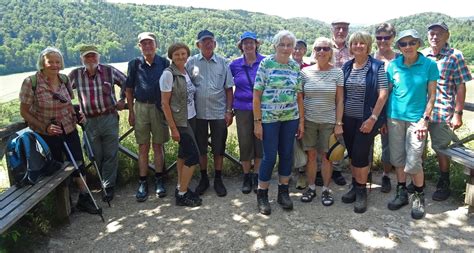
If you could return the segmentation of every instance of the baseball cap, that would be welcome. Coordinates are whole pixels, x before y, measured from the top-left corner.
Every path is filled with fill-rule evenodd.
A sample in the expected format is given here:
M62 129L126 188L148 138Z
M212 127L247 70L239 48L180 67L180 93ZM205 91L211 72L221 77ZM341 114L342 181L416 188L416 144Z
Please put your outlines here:
M297 40L296 43L297 47L299 45L303 45L306 49L307 47L307 43L303 40Z
M203 30L198 33L197 40L200 41L201 41L207 38L214 38L214 34L213 33L206 29L204 30Z
M344 157L345 146L340 143L336 137L334 133L330 135L329 140L329 147L326 157L328 160L333 162L342 160Z
M433 23L428 26L428 30L430 30L435 27L439 27L443 29L444 30L449 32L448 25L447 27L446 23L442 22L436 22L438 23Z
M250 39L257 40L257 36L256 33L248 31L245 31L240 37L240 41L241 41L245 39Z
M399 37L397 38L396 43L398 46L398 42L402 39L406 37L413 37L413 38L418 40L420 45L420 47L424 45L423 41L417 31L413 29L407 29L409 30L405 30L399 33Z
M81 57L83 57L88 54L91 53L99 54L98 49L96 46L92 45L83 45L85 46L81 46L79 50L80 52Z
M138 35L138 41L139 43L144 40L148 39L152 40L156 42L156 35L154 33L148 32L143 32Z

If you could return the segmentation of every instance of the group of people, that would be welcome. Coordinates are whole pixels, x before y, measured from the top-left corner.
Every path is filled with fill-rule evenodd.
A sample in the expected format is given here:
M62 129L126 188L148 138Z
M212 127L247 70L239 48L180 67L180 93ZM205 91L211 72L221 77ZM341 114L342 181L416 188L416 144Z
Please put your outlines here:
M43 136L50 147L56 160L63 161L62 139L68 143L81 169L75 175L83 173L84 165L79 136L75 126L76 118L71 102L73 95L72 89L76 89L81 110L79 117L89 135L107 190L102 199L109 201L113 199L118 166L118 110L124 109L126 100L129 109L128 122L134 127L138 151L139 181L136 198L139 202L146 201L149 195L147 173L150 142L154 153L156 197L167 196L163 171L164 157L163 144L171 139L179 143L177 163L178 179L174 194L178 206L198 206L202 204L201 196L210 187L207 156L209 135L213 158L214 175L213 188L220 198L228 193L222 180L223 158L226 146L227 130L235 117L243 175L242 190L244 194L256 192L258 212L268 215L272 212L268 196L269 184L278 155L278 203L286 210L294 209L289 187L295 138L300 141L307 156L305 190L301 197L301 202L311 202L316 196L316 185L322 186L321 201L325 207L335 202L330 186L331 180L340 185L347 184L341 173L342 163L332 163L327 156L330 136L335 135L347 148L352 178L350 190L342 196L342 203L354 203L354 213L364 213L367 209L367 178L372 165L374 137L381 133L384 171L381 192L391 192L389 173L393 166L397 177L396 196L388 205L389 210L396 210L409 203L408 193L413 193L411 215L415 220L424 217L424 179L422 157L429 131L433 148L437 153L441 175L433 199L441 201L449 198L449 159L438 152L457 139L453 131L461 126L466 82L472 79L461 52L449 46L449 27L443 22L431 24L427 29L430 46L420 52L423 40L416 30L401 31L397 37L394 26L384 23L375 29L377 51L371 54L373 39L368 32L355 32L349 37L349 23L339 20L332 23L332 38L317 37L312 45L308 63L304 59L309 46L286 30L278 32L272 40L274 53L265 57L259 53L260 41L255 32L245 31L236 45L243 55L230 63L214 51L217 45L215 36L209 29L198 32L196 43L199 53L191 57L188 45L178 42L168 46L167 59L156 54L158 42L154 33L146 32L138 34L138 46L142 55L128 62L128 76L113 67L99 63L100 53L95 45L81 46L80 53L83 66L75 69L65 79L58 73L64 66L61 51L48 47L39 54L35 85L31 77L25 79L20 92L21 114L32 129ZM81 192L77 208L92 213L97 212L89 196ZM194 192L189 187L195 167L200 164L200 180ZM114 85L121 86L120 99L116 99ZM75 180L83 192L84 182ZM407 185L408 175L413 184ZM400 51L394 52L392 45Z

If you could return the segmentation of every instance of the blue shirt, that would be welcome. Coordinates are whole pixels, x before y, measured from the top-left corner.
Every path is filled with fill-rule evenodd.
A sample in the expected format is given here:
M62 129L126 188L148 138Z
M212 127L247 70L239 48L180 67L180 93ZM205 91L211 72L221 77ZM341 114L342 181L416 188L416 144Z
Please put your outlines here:
M422 117L425 110L428 99L428 82L435 81L439 78L439 72L436 63L432 60L427 58L420 53L418 53L418 59L413 65L409 66L404 64L404 56L402 55L389 63L387 70L388 81L393 85L389 98L387 116L391 118L411 122L418 122Z
M255 81L256 73L260 63L265 57L257 53L256 57L256 61L250 66L246 64L245 57L243 56L236 59L230 64L230 68L235 86L234 99L233 104L233 108L239 110L253 110L253 88Z

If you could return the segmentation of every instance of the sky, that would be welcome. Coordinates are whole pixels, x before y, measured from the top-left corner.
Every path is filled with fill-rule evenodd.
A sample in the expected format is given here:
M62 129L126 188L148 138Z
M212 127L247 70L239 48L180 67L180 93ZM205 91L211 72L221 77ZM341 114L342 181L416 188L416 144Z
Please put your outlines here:
M470 0L430 0L426 1L418 0L397 0L393 1L389 0L332 0L327 1L309 0L301 0L293 2L290 0L106 0L110 2L133 3L164 5L170 5L203 8L220 9L224 10L241 9L253 12L259 12L267 14L280 16L285 18L302 17L307 17L330 23L334 20L339 19L347 19L351 24L368 25L376 24L391 19L423 12L439 12L454 17L463 17L474 16L474 1Z

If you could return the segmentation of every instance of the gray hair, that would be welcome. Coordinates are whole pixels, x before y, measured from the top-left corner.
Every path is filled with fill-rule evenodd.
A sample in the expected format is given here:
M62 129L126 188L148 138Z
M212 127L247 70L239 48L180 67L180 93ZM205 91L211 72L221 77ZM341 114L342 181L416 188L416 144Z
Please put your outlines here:
M38 59L36 66L38 71L40 71L44 69L44 57L50 54L57 54L60 58L61 66L61 70L65 69L64 68L64 59L62 54L60 50L54 47L47 47L39 54Z
M296 45L296 39L295 35L291 32L287 30L283 30L281 31L280 31L273 37L272 44L275 46L273 47L277 47L279 43L280 43L283 38L289 38L293 43L293 49Z

